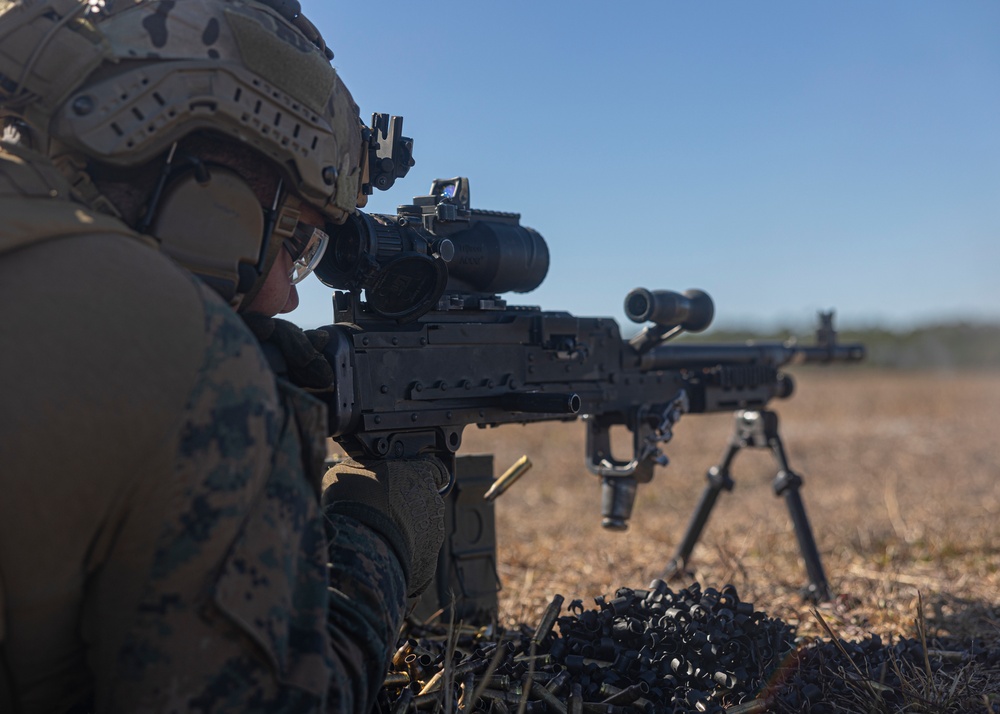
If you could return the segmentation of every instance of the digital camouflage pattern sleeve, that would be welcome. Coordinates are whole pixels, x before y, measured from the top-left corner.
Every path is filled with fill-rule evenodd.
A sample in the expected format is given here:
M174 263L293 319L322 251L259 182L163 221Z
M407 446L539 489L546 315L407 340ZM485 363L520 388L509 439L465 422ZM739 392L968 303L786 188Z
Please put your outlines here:
M407 584L401 564L389 544L372 529L352 518L328 512L324 514L327 543L328 602L327 611L327 629L334 666L331 670L327 712L370 712L384 679L400 628L406 601ZM326 411L319 401L280 378L278 383L286 404L297 417L305 471L314 479L317 494L322 480L321 469L326 460Z
M324 524L318 497L325 413L320 402L280 379L275 392L261 387L255 371L265 361L252 337L229 307L207 294L205 321L210 345L182 427L174 478L185 487L163 523L154 553L150 581L138 609L139 617L119 653L117 678L106 701L108 711L154 711L369 712L385 672L405 606L403 571L386 544L370 530L348 520Z
M331 684L328 712L363 711L359 704L365 701L370 709L382 684L401 625L406 599L406 585L400 564L386 542L365 526L345 516L333 515L327 517L327 532L329 537L330 571L329 633L335 660L341 663Z

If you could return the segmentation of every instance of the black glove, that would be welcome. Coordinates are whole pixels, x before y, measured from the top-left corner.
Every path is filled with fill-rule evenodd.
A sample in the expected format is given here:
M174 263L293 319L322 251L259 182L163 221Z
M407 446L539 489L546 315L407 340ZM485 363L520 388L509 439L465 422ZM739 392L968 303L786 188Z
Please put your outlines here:
M437 458L427 457L407 460L375 461L363 464L348 459L330 469L324 478L322 500L324 512L351 517L379 533L395 551L404 570L410 598L421 594L432 583L444 534L444 502L439 490L447 484L449 477L446 469Z
M277 350L283 357L289 381L298 386L313 389L325 389L331 386L334 380L333 369L321 353L329 339L329 334L322 330L303 330L289 321L253 313L240 314L244 321L267 352L269 347Z

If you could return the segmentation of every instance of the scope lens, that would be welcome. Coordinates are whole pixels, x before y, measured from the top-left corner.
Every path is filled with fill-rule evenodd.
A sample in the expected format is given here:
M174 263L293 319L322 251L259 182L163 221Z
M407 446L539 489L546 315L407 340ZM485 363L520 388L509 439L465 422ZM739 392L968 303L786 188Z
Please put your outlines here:
M631 320L639 322L645 321L650 310L650 305L648 295L641 291L635 290L630 293L627 297L626 306L626 313Z
M347 233L340 235L334 245L332 257L336 268L344 272L350 272L357 263L360 257L360 242L358 239L358 234L356 233Z

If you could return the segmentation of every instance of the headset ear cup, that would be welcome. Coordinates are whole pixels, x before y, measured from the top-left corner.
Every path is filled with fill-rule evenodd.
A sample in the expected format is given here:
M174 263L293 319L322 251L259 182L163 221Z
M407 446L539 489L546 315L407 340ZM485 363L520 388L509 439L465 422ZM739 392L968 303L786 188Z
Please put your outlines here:
M237 173L221 167L210 166L207 180L199 181L194 170L185 170L169 180L158 203L149 232L160 241L163 252L194 273L229 301L247 284L247 266L253 268L258 265L264 237L264 210L253 190Z

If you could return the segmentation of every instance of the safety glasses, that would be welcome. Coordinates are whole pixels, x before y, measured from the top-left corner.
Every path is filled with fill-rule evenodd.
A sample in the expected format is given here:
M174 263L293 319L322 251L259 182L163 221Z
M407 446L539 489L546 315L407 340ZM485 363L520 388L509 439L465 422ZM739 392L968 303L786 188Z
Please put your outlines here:
M329 236L323 231L307 224L299 223L290 237L284 241L283 245L293 259L293 264L289 277L292 284L298 284L315 269L321 260L329 242Z

